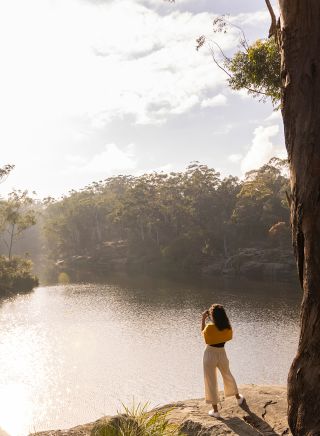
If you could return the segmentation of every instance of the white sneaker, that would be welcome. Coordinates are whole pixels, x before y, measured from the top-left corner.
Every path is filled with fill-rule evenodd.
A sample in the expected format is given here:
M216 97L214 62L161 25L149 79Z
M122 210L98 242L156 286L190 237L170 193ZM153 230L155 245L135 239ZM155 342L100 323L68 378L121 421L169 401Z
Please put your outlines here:
M208 413L209 415L216 418L220 418L220 413L218 412L214 412L214 410L210 410Z
M242 403L243 403L245 399L243 395L241 394L239 394L240 398L238 399L237 400L238 405L242 405Z

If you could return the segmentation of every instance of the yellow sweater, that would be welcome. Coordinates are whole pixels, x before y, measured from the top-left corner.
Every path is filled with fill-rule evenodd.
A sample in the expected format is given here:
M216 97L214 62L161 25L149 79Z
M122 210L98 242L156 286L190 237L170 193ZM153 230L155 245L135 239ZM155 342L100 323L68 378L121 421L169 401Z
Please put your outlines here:
M204 339L206 344L212 345L221 343L226 342L232 339L233 334L232 329L225 329L221 331L215 325L210 323L211 324L207 324L203 331Z

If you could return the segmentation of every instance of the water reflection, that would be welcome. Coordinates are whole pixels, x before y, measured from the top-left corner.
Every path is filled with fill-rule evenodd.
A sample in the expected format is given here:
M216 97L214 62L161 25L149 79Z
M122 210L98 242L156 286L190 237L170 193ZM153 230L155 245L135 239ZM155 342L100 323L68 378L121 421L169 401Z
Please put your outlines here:
M239 383L285 383L286 375L296 347L298 330L297 324L300 293L293 285L264 284L241 281L216 281L214 285L206 283L187 283L163 281L117 279L107 284L70 285L39 288L32 294L20 296L4 301L0 309L0 426L12 435L25 435L29 432L53 428L64 428L94 420L102 415L116 412L121 402L130 403L133 397L137 400L150 401L152 405L176 400L202 396L202 339L199 331L200 313L214 301L226 305L235 330L235 338L228 348L233 371Z

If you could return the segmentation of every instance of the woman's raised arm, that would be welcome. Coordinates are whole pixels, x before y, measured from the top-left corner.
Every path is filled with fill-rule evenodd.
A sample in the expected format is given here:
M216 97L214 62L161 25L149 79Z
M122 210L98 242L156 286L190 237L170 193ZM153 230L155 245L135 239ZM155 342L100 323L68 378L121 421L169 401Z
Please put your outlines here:
M205 327L205 323L206 319L209 315L209 313L207 309L206 311L202 313L201 331L201 332L203 331Z

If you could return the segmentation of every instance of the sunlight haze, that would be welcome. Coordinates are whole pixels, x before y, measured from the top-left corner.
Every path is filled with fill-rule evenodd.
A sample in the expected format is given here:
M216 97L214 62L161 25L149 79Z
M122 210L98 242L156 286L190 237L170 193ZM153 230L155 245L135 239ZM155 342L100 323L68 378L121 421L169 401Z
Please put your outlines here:
M212 35L212 18L226 10L230 13L230 20L244 29L250 41L267 34L269 17L262 0L242 2L241 12L234 1L221 1L177 0L175 4L154 0L119 0L115 1L55 0L17 0L2 3L0 7L0 42L2 57L2 68L0 112L2 121L0 133L1 149L1 165L9 163L17 166L1 189L4 194L14 188L26 188L41 197L49 195L56 196L116 174L139 174L152 171L173 171L183 169L189 162L196 160L209 165L224 174L243 175L245 171L259 166L275 155L285 157L280 113L273 113L271 103L262 104L243 93L236 93L227 88L225 74L214 65L208 46L196 52L196 38L203 34L218 41L226 52L236 50L237 43L235 31L224 35Z

